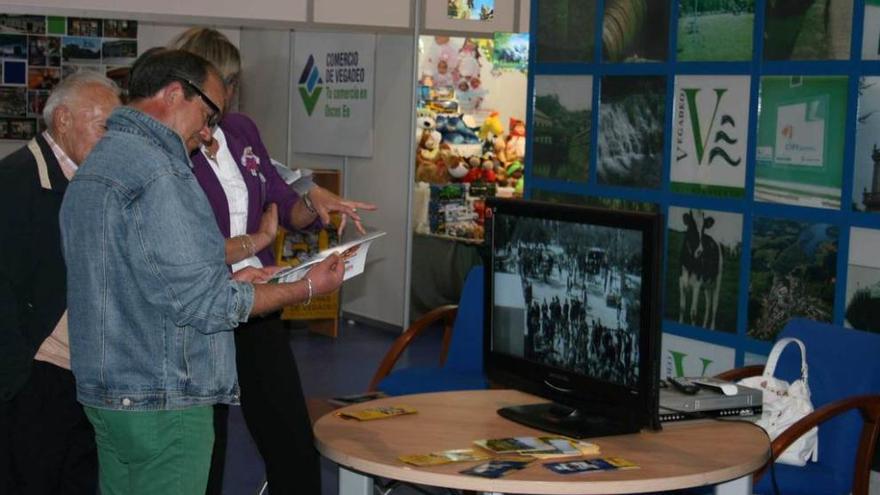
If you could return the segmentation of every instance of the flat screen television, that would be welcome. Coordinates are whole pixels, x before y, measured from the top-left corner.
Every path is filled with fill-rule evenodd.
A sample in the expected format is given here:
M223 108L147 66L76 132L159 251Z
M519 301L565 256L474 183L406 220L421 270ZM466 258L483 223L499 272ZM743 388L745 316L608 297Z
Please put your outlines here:
M507 407L498 411L502 416L536 428L580 438L630 433L646 428L659 429L658 413L660 340L659 282L661 215L639 213L520 200L493 199L487 200L485 221L488 256L485 271L485 299L484 364L490 381L549 399L549 403Z

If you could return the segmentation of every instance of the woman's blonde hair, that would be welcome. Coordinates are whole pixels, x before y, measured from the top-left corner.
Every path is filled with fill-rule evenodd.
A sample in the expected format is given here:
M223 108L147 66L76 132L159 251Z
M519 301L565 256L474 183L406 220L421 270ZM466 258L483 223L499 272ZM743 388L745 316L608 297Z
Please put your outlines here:
M172 40L167 48L184 50L205 58L217 68L227 85L237 85L241 66L240 54L238 48L230 42L227 37L215 29L200 27L194 27L185 31Z

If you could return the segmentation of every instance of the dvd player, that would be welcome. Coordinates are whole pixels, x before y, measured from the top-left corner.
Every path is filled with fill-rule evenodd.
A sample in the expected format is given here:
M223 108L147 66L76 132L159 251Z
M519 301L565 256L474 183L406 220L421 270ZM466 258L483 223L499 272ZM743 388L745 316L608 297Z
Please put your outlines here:
M715 417L722 416L734 416L758 414L762 411L762 391L758 389L737 385L737 393L732 395L726 395L713 389L701 387L695 394L687 394L668 386L660 389L659 403L661 420L663 420L663 416L688 415L695 413L702 413L702 415ZM685 419L676 417L667 420Z

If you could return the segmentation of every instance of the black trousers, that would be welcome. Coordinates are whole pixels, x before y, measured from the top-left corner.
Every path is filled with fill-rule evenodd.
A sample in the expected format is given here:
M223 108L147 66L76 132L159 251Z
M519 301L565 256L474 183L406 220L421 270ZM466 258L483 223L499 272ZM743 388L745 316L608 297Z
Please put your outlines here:
M97 494L98 462L93 429L77 400L73 374L68 370L40 361L34 361L32 371L27 382L11 401L0 403L0 493L15 495L93 495Z
M313 440L312 427L305 400L296 363L289 342L289 335L281 320L275 316L255 319L235 329L236 357L242 412L249 431L256 444L265 464L270 495L302 494L321 494L320 459ZM215 433L216 437L208 486L208 494L220 494L222 490L222 475L225 456L228 409L215 405Z

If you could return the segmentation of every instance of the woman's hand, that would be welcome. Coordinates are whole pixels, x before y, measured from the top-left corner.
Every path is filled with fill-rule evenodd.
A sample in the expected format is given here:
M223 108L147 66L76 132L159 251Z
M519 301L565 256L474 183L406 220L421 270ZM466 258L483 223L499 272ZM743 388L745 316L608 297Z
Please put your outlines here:
M366 232L361 222L361 218L358 213L358 209L373 211L377 209L375 205L363 202L348 200L340 197L326 189L316 186L309 190L309 197L322 222L326 225L330 223L330 213L337 212L341 214L341 221L337 232L341 236L347 223L349 216L361 234L365 234Z

